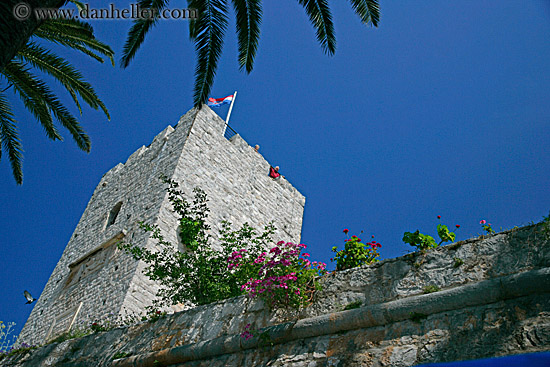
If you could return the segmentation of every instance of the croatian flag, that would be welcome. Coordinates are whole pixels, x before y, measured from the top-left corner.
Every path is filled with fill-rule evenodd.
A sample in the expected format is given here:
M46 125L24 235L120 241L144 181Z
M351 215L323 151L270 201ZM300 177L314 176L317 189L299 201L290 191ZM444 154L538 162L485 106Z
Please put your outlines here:
M209 98L207 104L210 107L217 107L226 104L230 104L233 100L234 96L233 95L229 95L229 96L222 98L214 99L216 98Z

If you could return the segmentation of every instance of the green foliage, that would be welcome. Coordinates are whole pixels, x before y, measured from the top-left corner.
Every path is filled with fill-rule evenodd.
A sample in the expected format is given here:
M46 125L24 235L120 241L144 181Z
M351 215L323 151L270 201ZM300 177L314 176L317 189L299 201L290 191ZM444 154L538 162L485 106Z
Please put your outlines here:
M90 327L91 329L94 333L106 331L108 330L107 327L96 322L93 322Z
M550 212L545 218L543 215L542 226L544 235L546 239L550 239Z
M113 355L112 360L123 358L131 356L131 353L122 351L119 351Z
M441 224L437 224L437 232L440 239L439 245L437 244L434 238L428 235L425 235L419 232L419 230L413 233L409 232L405 232L403 237L403 241L408 244L414 247L423 252L436 247L440 245L444 242L451 242L455 241L456 237L455 233L449 231L448 226ZM457 230L461 225L456 225ZM441 216L438 216L438 219L441 219Z
M437 227L437 233L441 240L439 244L437 245L441 245L441 243L446 242L454 242L456 237L455 233L450 232L447 226L442 224L438 224Z
M167 313L159 310L150 309L148 313L146 315L142 316L141 321L147 321L151 323L154 323L160 319L166 317Z
M441 290L438 286L434 285L427 285L429 286L425 286L423 289L424 294L427 294L437 292Z
M349 303L344 307L344 311L345 310L357 309L357 308L361 307L361 306L363 302L360 300Z
M67 340L79 338L92 334L94 330L90 328L73 328L67 332L63 333L52 339L47 342L47 344L58 343L60 343Z
M417 231L413 233L409 232L405 232L403 237L403 241L409 244L414 247L417 247L419 250L424 251L429 250L427 249L438 247L433 237L420 233L418 229Z
M410 312L409 317L410 320L416 323L420 323L422 320L427 318L427 316L426 314L414 312Z
M53 140L63 140L53 122L54 118L69 131L78 147L88 153L91 145L90 140L76 119L62 103L46 83L31 72L31 67L49 75L58 81L67 91L80 112L82 111L78 96L93 109L101 109L110 120L107 109L90 84L83 80L81 73L67 61L30 39L0 73L4 78L7 85L0 93L0 158L2 149L8 154L14 177L18 185L22 183L22 146L17 132L16 123L11 107L3 93L10 88L19 96L25 107L43 127L47 137ZM33 36L82 52L98 61L103 62L102 54L113 60L113 52L110 47L95 39L92 27L87 23L74 19L47 19L35 31Z
M464 262L461 258L455 257L454 260L453 267L456 268L460 267Z
M332 251L336 254L330 261L336 261L336 270L342 270L354 268L363 265L369 265L377 262L380 255L376 249L382 246L375 241L365 244L361 242L361 239L356 236L352 236L351 238L345 240L345 245L343 250L338 251L337 246L332 247Z
M315 292L321 288L316 278L320 275L326 274L326 264L318 261L311 262L307 259L310 255L301 251L306 245L280 241L276 246L270 249L268 253L263 251L253 262L260 266L259 271L250 278L242 287L253 297L261 297L270 309L291 307L298 309L306 307L312 303ZM229 259L230 268L243 266L242 258L239 252L234 252Z
M17 338L15 335L11 335L13 331L13 327L15 326L15 322L9 322L6 324L2 321L0 321L0 361L5 357L7 357L18 354L24 354L38 347L35 345L30 345L26 343L16 343Z
M485 220L481 220L480 223L482 225L482 229L489 235L496 233L492 227L491 223L487 223L487 221Z
M13 327L15 326L15 322L9 322L6 324L2 321L0 321L0 354L6 353L15 342L16 340L16 335L11 335L13 331Z
M131 244L118 244L121 248L137 259L144 261L147 265L145 273L149 278L159 283L160 287L154 307L158 308L180 303L205 304L244 294L240 286L258 272L260 266L252 261L273 241L271 237L275 229L271 224L266 226L263 233L259 234L246 223L238 230L232 231L230 223L222 222L220 249L213 249L210 238L206 233L208 227L206 223L208 212L206 194L199 188L194 189L194 203L189 203L185 198L177 183L163 178L168 185L169 200L180 219L180 236L185 246L184 252L177 251L176 246L165 240L158 227L141 222L140 227L151 234L158 244L154 252ZM244 266L229 269L227 260L234 252L244 248L248 250L242 253Z
M198 18L189 20L189 37L195 44L197 63L195 72L194 105L198 107L205 103L212 87L219 59L221 55L225 33L228 23L228 9L227 2L220 0L203 1L199 0L189 0L187 4L190 9L196 9L198 13ZM260 27L262 16L262 0L231 0L235 12L239 67L248 73L252 71L260 34ZM142 9L150 9L154 17L136 19L128 34L124 48L121 62L123 67L127 67L144 41L147 33L158 23L160 12L168 6L169 0L142 0L138 3ZM315 29L318 42L326 53L332 55L336 49L336 40L331 11L327 0L298 0L299 4L303 7L311 23ZM350 0L353 9L364 24L377 26L380 18L380 10L377 0Z
M259 334L259 345L263 347L273 347L274 345L274 343L268 331L264 331Z

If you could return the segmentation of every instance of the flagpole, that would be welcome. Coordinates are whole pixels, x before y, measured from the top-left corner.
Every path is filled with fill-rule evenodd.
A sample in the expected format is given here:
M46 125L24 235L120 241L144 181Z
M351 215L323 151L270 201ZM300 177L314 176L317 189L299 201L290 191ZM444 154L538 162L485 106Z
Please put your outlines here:
M232 111L233 105L235 101L237 93L237 91L235 91L233 97L228 113L228 114L226 118L226 124L227 126L230 118L230 116Z

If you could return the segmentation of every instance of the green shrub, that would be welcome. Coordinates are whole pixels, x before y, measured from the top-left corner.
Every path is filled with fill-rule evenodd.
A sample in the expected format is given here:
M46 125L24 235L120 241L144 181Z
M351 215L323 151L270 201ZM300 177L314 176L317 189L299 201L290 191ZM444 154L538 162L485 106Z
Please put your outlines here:
M344 307L344 311L345 310L357 309L357 308L361 307L361 306L363 302L360 300L349 303Z
M434 285L428 285L423 288L423 292L426 294L437 292L441 290L438 286Z
M336 255L330 261L336 261L336 270L342 270L354 268L363 265L369 265L377 262L380 255L377 249L381 247L381 244L373 240L372 242L364 244L358 236L351 236L351 238L346 239L343 250L338 251L337 246L332 247L332 251ZM347 235L348 231L346 228L343 232Z

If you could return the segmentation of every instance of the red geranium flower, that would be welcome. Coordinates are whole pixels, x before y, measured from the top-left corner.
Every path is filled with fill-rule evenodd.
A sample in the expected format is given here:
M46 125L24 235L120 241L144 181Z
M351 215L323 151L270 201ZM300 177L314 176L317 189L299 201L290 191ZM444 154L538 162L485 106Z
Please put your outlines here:
M436 217L439 219L441 219L441 216L439 215Z
M454 226L458 229L459 227L460 229L460 225L457 224L457 225Z
M349 231L348 229L344 229L343 231L346 235Z

